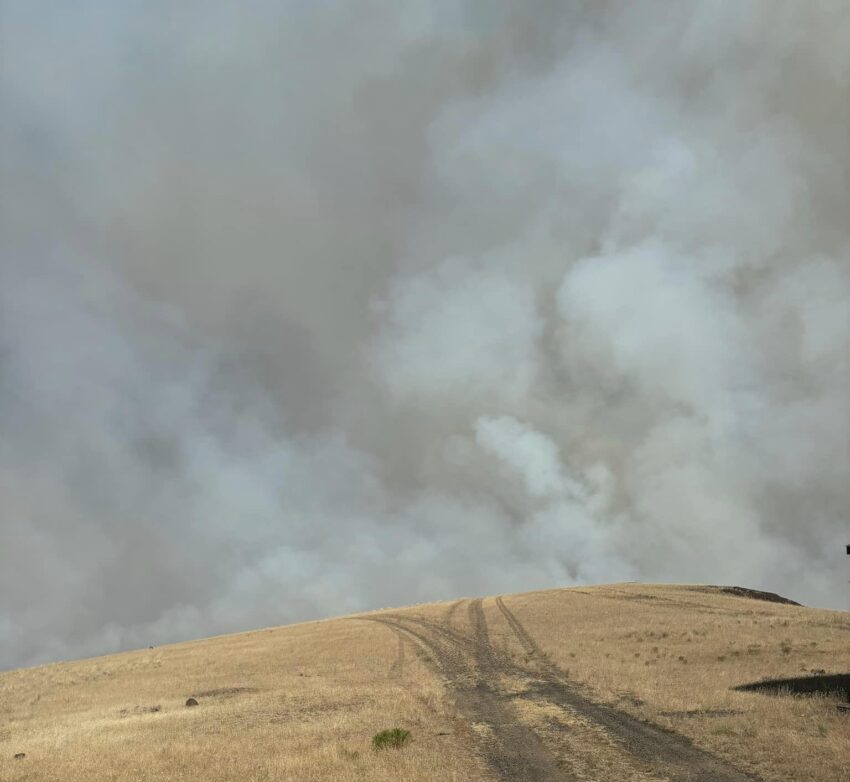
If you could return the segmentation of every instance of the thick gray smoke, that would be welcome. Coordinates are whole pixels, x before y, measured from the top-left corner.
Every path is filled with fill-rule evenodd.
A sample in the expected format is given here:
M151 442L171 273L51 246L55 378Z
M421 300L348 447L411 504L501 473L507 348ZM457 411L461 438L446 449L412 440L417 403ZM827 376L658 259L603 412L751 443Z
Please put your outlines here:
M845 2L345 2L0 2L0 668L416 601L614 580L735 583L778 591L813 605L846 608L845 541L850 513L850 415L850 9Z

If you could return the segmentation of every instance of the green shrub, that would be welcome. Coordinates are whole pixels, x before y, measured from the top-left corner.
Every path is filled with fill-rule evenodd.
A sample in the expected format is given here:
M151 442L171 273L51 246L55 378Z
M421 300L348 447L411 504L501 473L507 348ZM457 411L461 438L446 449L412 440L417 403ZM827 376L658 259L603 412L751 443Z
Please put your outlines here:
M372 745L375 750L381 750L389 748L400 749L411 739L411 733L405 729L397 728L384 730L376 734L372 740Z

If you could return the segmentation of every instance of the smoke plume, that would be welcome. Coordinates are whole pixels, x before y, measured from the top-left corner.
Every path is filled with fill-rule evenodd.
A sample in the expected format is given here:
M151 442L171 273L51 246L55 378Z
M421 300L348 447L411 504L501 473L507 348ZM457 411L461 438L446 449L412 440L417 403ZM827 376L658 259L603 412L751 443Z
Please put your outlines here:
M0 669L389 605L593 582L632 580L734 583L777 591L815 606L847 607L845 544L850 499L850 11L843 2L487 2L94 2L1 1L0 22Z

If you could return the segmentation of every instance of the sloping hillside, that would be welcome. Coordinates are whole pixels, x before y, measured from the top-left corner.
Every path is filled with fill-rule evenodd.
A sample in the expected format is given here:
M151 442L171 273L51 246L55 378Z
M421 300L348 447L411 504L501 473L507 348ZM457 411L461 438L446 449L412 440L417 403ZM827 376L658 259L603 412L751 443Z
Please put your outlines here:
M801 607L761 594L715 587L619 584L433 604L252 632L0 674L0 780L57 780L364 780L407 782L419 780L833 780L847 778L850 716L835 709L850 671L850 614ZM410 730L413 739L401 749L372 750L373 734L393 726ZM774 694L771 689L733 690L764 679L796 679L788 686L815 691L805 695Z

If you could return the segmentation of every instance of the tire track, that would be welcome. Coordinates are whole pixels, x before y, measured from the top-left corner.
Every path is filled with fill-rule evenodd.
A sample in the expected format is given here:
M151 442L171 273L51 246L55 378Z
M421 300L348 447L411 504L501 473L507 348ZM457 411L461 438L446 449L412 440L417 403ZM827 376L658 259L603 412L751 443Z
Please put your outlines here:
M447 678L457 667L450 662L453 655L450 650L436 640L415 628L410 628L393 616L384 616L382 617L371 617L366 621L373 621L388 627L398 636L409 636L418 649L420 657Z
M397 637L398 643L397 653L395 661L391 665L390 671L395 677L402 678L404 674L405 660L405 636L399 631L394 631Z
M497 606L523 648L530 655L534 655L539 657L543 657L542 652L532 638L510 610L506 606L501 596L495 598Z
M573 711L603 727L629 754L668 777L673 782L686 782L696 780L710 780L714 782L743 782L757 778L738 770L710 753L695 746L687 737L638 719L613 707L593 701L580 694L566 680L565 676L555 665L548 661L538 645L499 596L495 602L522 647L542 663L543 671L530 689L549 702Z
M470 602L468 609L469 619L473 634L475 643L480 646L485 647L490 647L489 631L483 609L483 599L475 599Z
M453 624L455 614L461 605L467 601L463 600L458 600L452 603L451 603L446 612L444 619L445 623L450 626Z
M468 609L469 622L472 630L475 647L475 654L476 660L482 672L486 672L496 667L495 651L491 645L488 628L484 612L482 599L475 599L470 602Z
M709 604L680 600L664 596L641 593L634 593L623 590L617 590L608 588L604 591L600 589L593 593L576 591L574 593L588 596L601 597L605 599L619 601L627 600L636 602L647 603L656 607L668 608L672 607L678 609L685 608L695 613L729 615L737 615L737 612L721 606L713 606Z
M456 707L470 727L470 733L475 737L479 752L501 781L510 782L576 782L574 778L566 775L546 750L538 736L516 718L509 700L495 690L476 674L477 662L471 657L468 637L459 646L453 634L436 633L439 639L428 633L436 631L427 620L399 615L390 615L368 619L387 626L397 633L405 633L419 645L437 670L446 677L454 697Z
M471 723L488 726L493 739L481 752L505 780L529 780L569 779L550 756L544 761L540 753L546 751L531 728L520 726L510 704L513 696L497 691L497 681L502 674L529 681L525 695L578 715L602 727L623 750L645 766L675 782L706 780L713 782L743 782L754 779L693 744L684 736L636 718L611 706L593 701L581 694L546 656L534 639L500 597L495 603L520 644L534 660L534 667L515 663L492 646L481 599L470 601L468 608L470 632L464 633L441 622L409 614L395 614L375 619L405 632L427 650L434 667L442 673L454 693L459 709Z
M459 648L467 648L472 639L466 634L457 629L450 627L445 624L419 616L404 614L394 614L389 616L396 621L411 623L423 629L440 636L445 642L453 644Z

